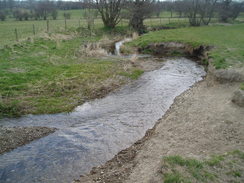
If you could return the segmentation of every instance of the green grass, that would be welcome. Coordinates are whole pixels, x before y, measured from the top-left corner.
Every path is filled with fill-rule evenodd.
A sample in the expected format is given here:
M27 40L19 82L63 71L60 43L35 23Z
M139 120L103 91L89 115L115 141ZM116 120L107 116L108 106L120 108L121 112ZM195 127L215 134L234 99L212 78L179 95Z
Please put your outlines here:
M238 150L220 155L215 155L208 159L204 160L199 160L191 158L184 158L180 156L168 156L163 158L162 166L162 170L164 183L179 183L183 182L184 183L197 182L201 183L206 182L221 182L225 181L230 182L241 182L242 178L242 174L244 166L243 157L244 153Z
M134 80L139 78L144 72L143 70L136 69L134 70L130 71L132 72L124 72L126 71L120 72L120 75L125 76L129 78Z
M186 178L177 171L175 171L171 173L166 173L164 176L164 183L191 183L191 182L190 180Z
M15 42L16 41L15 34L15 28L17 28L18 36L19 40L26 39L27 37L36 37L43 33L47 31L47 21L41 20L18 21L12 20L8 20L10 21L3 21L5 22L0 21L0 47L4 45L7 45ZM56 32L63 32L65 28L65 24L64 19L59 19L57 20L49 20L49 32L55 33ZM67 27L68 29L73 28L78 28L79 24L84 27L88 26L85 19L77 19L73 18L71 19L66 21L67 23ZM100 19L96 19L95 21L95 25L96 29L103 27L102 21ZM36 35L34 36L33 31L33 25L35 25L35 31Z
M241 83L240 88L242 90L244 90L244 83Z
M39 38L32 41L25 41L5 48L0 50L0 117L12 117L30 113L34 114L51 113L55 113L67 111L71 111L76 106L86 101L94 98L101 97L113 89L104 84L108 80L113 80L117 87L125 81L119 78L124 70L123 65L126 61L109 58L84 57L79 53L80 46L87 42L93 42L98 41L102 35L90 37L77 36L68 40L43 38ZM127 72L131 73L125 77L134 79L138 77L142 72L135 69Z
M243 32L244 28L244 24L237 24L229 26L212 26L192 27L182 28L178 29L164 30L153 32L151 32L140 37L136 40L130 43L127 43L127 45L135 47L144 47L151 43L170 42L180 42L188 44L194 47L201 45L205 45L214 46L214 48L210 51L209 55L213 60L214 66L218 69L222 68L226 68L230 66L242 67L244 64L244 36Z

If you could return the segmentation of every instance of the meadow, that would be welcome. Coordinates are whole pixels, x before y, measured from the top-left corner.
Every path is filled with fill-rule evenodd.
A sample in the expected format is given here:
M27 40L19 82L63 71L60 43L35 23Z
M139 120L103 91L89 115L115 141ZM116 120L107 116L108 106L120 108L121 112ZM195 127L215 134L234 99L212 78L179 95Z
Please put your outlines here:
M231 25L218 25L195 27L189 27L176 29L164 30L154 32L150 32L147 34L145 34L138 39L128 44L129 46L140 47L144 47L150 43L171 42L180 42L188 44L196 47L200 45L213 46L213 49L209 53L209 57L212 58L214 66L218 69L222 68L226 68L232 66L236 67L240 67L244 66L244 36L243 32L244 28L244 24L235 24Z
M12 17L8 17L6 21L0 21L0 47L7 45L12 44L16 42L16 38L15 29L17 29L17 36L19 41L23 40L29 37L35 37L39 36L47 31L47 20L39 20L17 21ZM71 18L66 20L66 29L71 29L73 30L79 27L87 27L87 22L83 15L84 15L84 10L59 10L57 20L53 20L49 17L49 28L48 32L50 33L61 32L65 31L65 21L63 15L65 13L71 13ZM178 15L175 13L173 14L174 18L170 18L170 12L164 12L160 14L160 18L156 17L149 18L145 20L145 25L150 26L157 26L166 24L171 23L188 23L188 20L185 18L178 18ZM103 27L103 23L100 17L95 19L93 29L99 29ZM128 19L122 19L118 26L128 26ZM32 30L34 25L34 31Z
M90 37L76 32L69 32L69 34L63 34L59 37L47 36L43 38L38 38L16 44L0 49L0 118L5 117L14 117L26 114L40 114L66 112L73 110L76 106L81 104L88 100L101 97L110 91L118 87L129 79L135 79L144 72L135 68L124 68L128 61L110 57L99 57L95 55L91 57L85 55L85 44L99 41L103 37L102 34Z

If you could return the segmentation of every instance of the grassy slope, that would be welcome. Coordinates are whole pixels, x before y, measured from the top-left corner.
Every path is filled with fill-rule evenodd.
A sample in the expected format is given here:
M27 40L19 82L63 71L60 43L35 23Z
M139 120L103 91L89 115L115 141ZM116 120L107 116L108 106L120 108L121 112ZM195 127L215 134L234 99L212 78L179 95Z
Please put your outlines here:
M184 183L199 182L199 183L206 182L243 182L243 173L244 153L238 150L231 152L221 155L217 155L213 156L209 159L201 161L194 159L184 158L180 156L169 156L163 158L162 166L162 170L164 183L176 183L180 182Z
M173 41L178 42L182 42L190 44L194 46L197 46L202 44L206 45L210 45L216 47L210 51L210 55L213 59L216 68L225 68L229 66L234 65L238 67L244 65L244 36L243 32L244 28L244 24L236 24L238 25L224 26L212 26L194 27L190 27L178 29L168 30L163 30L146 34L128 45L139 47L143 47L151 43L168 42Z
M104 83L109 79L113 79L118 86L122 81L117 76L123 75L132 78L136 75L138 75L137 70L128 73L123 70L123 61L113 60L109 58L100 59L92 58L82 58L79 54L79 46L88 41L97 41L100 37L85 38L77 37L73 39L64 41L57 41L45 39L37 39L33 42L24 42L11 47L0 50L0 117L14 116L29 113L37 114L44 113L54 113L72 110L76 106L90 99L101 96L107 91L113 89L104 87Z

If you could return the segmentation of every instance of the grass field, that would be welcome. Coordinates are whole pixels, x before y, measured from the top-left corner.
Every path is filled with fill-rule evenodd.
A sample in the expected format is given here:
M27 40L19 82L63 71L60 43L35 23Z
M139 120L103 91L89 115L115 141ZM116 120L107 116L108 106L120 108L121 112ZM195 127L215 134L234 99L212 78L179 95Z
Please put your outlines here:
M244 66L244 36L243 32L244 28L244 24L234 24L236 25L223 26L225 25L213 26L191 27L176 29L167 30L163 30L146 34L134 41L128 44L131 46L140 47L144 47L150 43L169 42L181 42L189 44L194 46L205 45L210 45L215 47L210 52L210 56L213 60L213 62L216 68L225 68L229 66L234 66L238 67L240 66Z
M58 113L59 112L70 111L76 106L88 100L102 96L117 86L123 83L127 78L136 79L142 72L133 68L124 71L125 61L106 57L102 58L92 57L85 57L81 51L84 44L88 42L92 42L100 40L102 36L95 36L91 37L81 36L69 37L71 35L63 35L62 39L44 38L38 38L32 41L27 41L19 43L4 49L0 49L0 117L12 117L24 114ZM69 39L63 39L63 36L68 36Z
M6 21L0 21L0 47L4 47L2 46L12 44L16 41L15 29L17 29L18 39L21 40L34 36L36 37L43 33L47 31L47 21L41 20L17 21L12 17L8 17ZM66 21L67 25L66 29L74 29L80 27L86 27L87 25L86 21L83 16L85 10L59 10L57 20L53 20L49 16L49 32L53 33L65 30L65 23L64 19L63 14L68 12L71 13L71 19ZM188 24L188 18L179 18L177 14L173 11L173 18L170 18L171 14L170 12L162 12L160 15L161 18L157 17L147 18L144 22L146 26L158 26L167 24L171 23ZM94 23L94 29L98 29L103 27L103 22L99 16ZM128 20L124 19L118 24L121 26L128 26ZM242 21L244 16L242 13L237 20ZM35 35L33 33L33 24L35 27ZM211 21L213 22L217 22L216 18Z
M16 41L15 30L16 29L17 29L18 35L18 39L20 40L25 39L29 37L37 36L47 31L47 21L41 20L18 21L15 20L7 20L9 21L0 22L0 47L4 45L10 44ZM187 22L187 19L183 18L181 19L175 18L171 19L165 18L159 19L161 18L152 18L154 19L149 19L145 20L145 25L150 26L161 25L166 24L170 22ZM65 29L65 23L64 19L60 19L56 20L49 20L49 32L55 33L54 32L64 31ZM72 18L66 21L67 25L67 29L72 29L80 27L78 26L85 27L87 26L86 19ZM95 29L99 29L99 28L103 27L103 22L99 19L95 19L94 26ZM121 26L127 26L128 24L128 20L123 19L119 24ZM36 35L33 34L33 24L35 27L35 33Z
M15 29L17 29L18 37L19 40L27 39L25 38L30 37L36 36L35 37L47 31L47 21L41 20L18 21L11 17L8 17L6 21L0 21L0 47L10 44L14 43L16 40ZM68 12L71 13L71 19L66 21L67 25L67 29L74 29L80 27L86 27L87 25L86 21L83 16L85 10L58 10L58 16L57 20L52 20L49 16L49 32L53 33L65 30L65 23L64 19L63 14ZM170 12L163 12L160 16L163 18L153 18L145 20L145 25L150 26L162 25L174 22L178 23L187 22L189 21L185 18L166 18L170 16ZM98 16L94 23L94 28L97 29L103 27L103 22ZM128 20L124 19L118 24L121 26L128 26ZM35 36L33 33L33 24L35 27ZM174 12L173 16L177 16Z

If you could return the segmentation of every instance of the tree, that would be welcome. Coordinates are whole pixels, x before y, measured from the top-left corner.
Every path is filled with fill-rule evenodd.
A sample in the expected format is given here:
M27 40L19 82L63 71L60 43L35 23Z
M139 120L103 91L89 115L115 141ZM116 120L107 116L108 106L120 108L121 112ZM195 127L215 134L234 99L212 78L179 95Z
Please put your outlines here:
M221 22L227 22L229 17L231 16L231 4L232 0L222 0L222 1L219 8L219 18Z
M30 12L28 10L24 9L16 9L13 11L13 15L16 19L17 20L21 21L24 20L28 20L30 16Z
M51 15L54 21L55 20L56 20L58 15L58 11L55 9L53 9L51 13Z
M2 11L0 11L0 19L1 21L5 21L6 17L5 13Z
M228 22L231 18L231 20L235 20L239 15L242 10L243 12L244 6L244 2L240 2L229 0L222 0L219 5L218 8L219 20L222 22Z
M120 21L120 16L122 5L122 4L124 0L96 0L97 9L101 15L104 26L110 28L114 28Z
M130 26L140 34L144 33L146 29L145 28L143 21L153 12L153 0L134 0L133 2L132 0L130 4L131 10Z
M159 1L155 2L153 4L153 13L158 17L160 17L160 13L162 12L163 6L162 8L162 3Z
M187 9L185 1L175 1L174 5L174 9L177 14L178 14L180 18L184 15L183 14L187 12Z
M201 0L189 0L185 1L187 7L187 11L185 12L189 20L190 25L193 26L200 26L201 24L202 19L199 15L200 12Z
M234 1L231 7L230 19L231 18L233 20L235 20L239 15L242 10L243 12L244 6L244 2L241 3L235 2Z
M63 15L65 19L70 19L71 17L71 13L69 12L65 12Z
M46 0L44 1L39 1L35 10L35 18L38 19L42 17L45 21L46 20L48 16L55 8L53 2L49 1L50 0Z
M200 7L200 11L199 11L201 18L201 22L202 20L203 24L208 25L210 23L212 16L213 18L214 9L216 8L216 4L218 0L203 0Z

